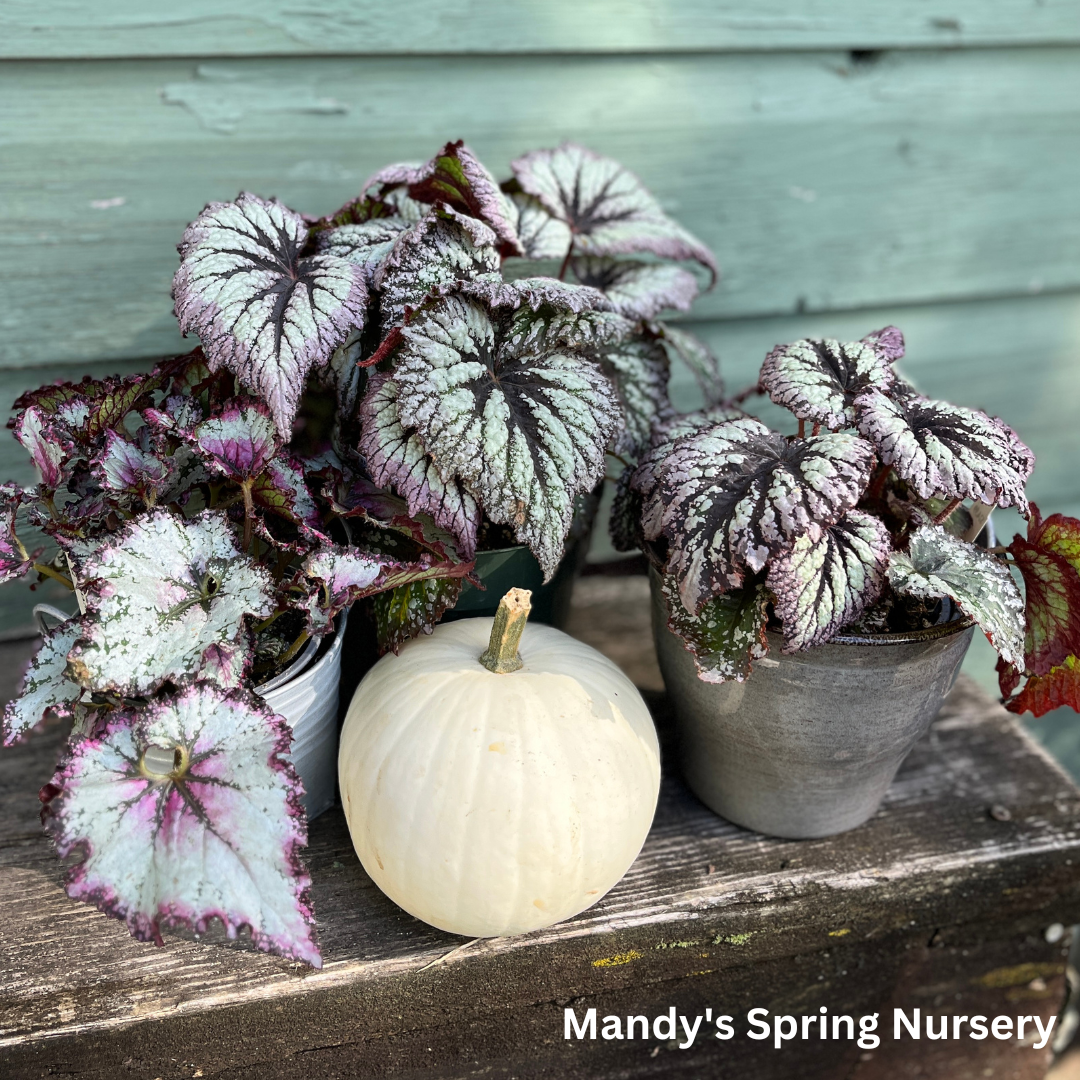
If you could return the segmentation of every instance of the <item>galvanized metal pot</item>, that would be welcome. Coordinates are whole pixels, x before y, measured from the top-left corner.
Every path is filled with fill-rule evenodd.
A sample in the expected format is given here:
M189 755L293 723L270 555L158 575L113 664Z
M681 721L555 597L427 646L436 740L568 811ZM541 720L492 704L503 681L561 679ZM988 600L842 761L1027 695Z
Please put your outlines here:
M309 821L331 808L335 799L337 773L339 684L346 614L341 615L332 641L321 649L316 641L310 654L302 655L299 661L256 690L273 710L287 721L293 730L292 760L305 789L303 802Z
M660 667L675 708L682 770L688 785L707 806L734 823L768 835L789 838L823 837L855 828L873 815L904 758L927 730L956 677L974 631L970 620L957 618L915 633L853 636L789 656L781 653L781 637L770 633L770 656L756 663L746 682L707 683L697 678L693 657L670 630L657 574L652 572L652 620Z

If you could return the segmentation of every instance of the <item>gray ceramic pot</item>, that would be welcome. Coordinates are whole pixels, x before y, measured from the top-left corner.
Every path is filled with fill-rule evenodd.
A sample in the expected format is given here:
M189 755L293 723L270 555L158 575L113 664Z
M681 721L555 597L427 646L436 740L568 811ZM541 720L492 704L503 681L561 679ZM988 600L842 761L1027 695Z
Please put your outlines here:
M697 678L693 657L666 625L666 611L656 573L652 572L653 626L661 672L675 707L680 758L685 779L698 797L718 814L742 826L769 835L788 838L822 837L857 827L874 813L903 760L929 727L953 683L974 633L971 621L958 618L919 632L847 638L794 655L782 655L780 636L770 634L770 656L756 663L746 682L706 683Z

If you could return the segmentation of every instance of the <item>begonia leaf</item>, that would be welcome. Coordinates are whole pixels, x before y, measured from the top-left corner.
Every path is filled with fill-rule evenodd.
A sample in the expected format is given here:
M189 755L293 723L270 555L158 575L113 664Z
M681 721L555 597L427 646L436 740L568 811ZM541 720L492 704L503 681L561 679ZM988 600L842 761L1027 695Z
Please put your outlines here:
M265 617L273 610L273 586L269 574L240 551L224 513L208 511L187 522L163 510L138 518L84 561L83 574L88 579L87 600L89 615L82 640L70 651L71 671L81 684L95 691L112 690L127 696L152 693L166 681L201 673L208 648L238 643L246 615Z
M668 615L667 625L694 658L699 679L706 682L744 681L751 671L753 661L763 657L769 652L766 634L768 591L762 584L750 585L713 598L707 601L695 615L688 612L680 599L677 582L669 575L664 575L662 589Z
M196 399L186 395L175 394L166 398L162 403L160 408L149 407L143 411L144 418L154 430L186 436L191 434L195 427L204 417L200 404Z
M421 202L442 205L485 222L496 235L500 254L510 256L523 254L514 223L517 215L492 175L461 140L447 143L439 154L412 177L407 186L409 197Z
M534 261L561 260L569 253L572 236L571 230L565 222L553 217L539 200L522 192L515 192L510 195L510 201L516 216L513 223L525 258Z
M55 490L63 481L62 465L68 459L64 442L58 436L53 423L35 406L30 406L18 417L14 430L15 437L29 453L43 485L46 489Z
M224 692L212 684L200 683L135 711L114 713L100 735L75 741L42 796L48 800L45 819L61 856L82 856L67 872L67 895L94 904L110 916L123 920L135 938L162 944L161 930L183 926L203 934L216 917L232 939L246 926L257 948L321 967L309 896L310 881L300 856L308 838L300 782L287 757L292 737L287 723L250 695Z
M980 412L914 396L890 397L878 389L868 390L854 400L858 430L876 446L882 462L892 466L899 477L911 484L921 497L968 498L1005 507L1015 505L1025 516L1028 509L1023 487L1034 465L1034 456L1005 423Z
M269 510L315 533L321 538L324 534L324 524L318 507L306 482L300 462L292 456L282 452L269 462L263 471L253 482L251 488L253 504Z
M899 328L892 324L865 336L862 341L872 347L887 361L891 363L905 356L905 341L902 333Z
M653 427L674 415L667 390L670 370L668 355L660 343L641 334L637 334L604 350L601 357L601 367L612 381L621 405L621 422L612 444L612 453L635 457L648 445Z
M745 573L761 571L769 560L788 551L802 535L817 540L823 531L853 508L865 489L874 460L872 449L865 441L848 434L825 434L791 442L752 418L732 420L679 440L656 469L658 483L645 505L645 537L653 541L662 533L669 538L668 572L676 575L684 607L691 613L714 594L743 586Z
M144 450L110 430L106 434L106 449L94 460L95 470L103 487L112 491L134 493L152 504L169 485L171 462L155 454Z
M767 356L761 369L760 383L775 403L790 410L799 419L835 429L853 425L855 421L854 399L862 392L874 388L886 391L894 384L895 376L890 362L870 344L861 341L843 342L832 339L804 339L775 347Z
M369 283L376 269L389 254L396 240L411 224L404 219L396 216L375 218L358 224L347 224L318 233L316 240L316 249L319 253L342 259L361 268Z
M401 235L375 275L373 286L379 292L384 334L405 322L407 309L417 309L436 286L485 277L497 280L500 262L493 232L486 236L474 229L472 235L463 222L433 213Z
M583 257L572 260L573 272L579 281L602 292L620 314L633 319L651 319L665 309L688 311L699 292L697 280L690 272L678 266L666 263L646 263L597 257Z
M775 608L783 627L786 652L794 652L827 642L842 628L856 619L881 596L886 580L892 543L888 528L878 518L857 510L852 510L814 540L807 536L800 537L791 549L772 563L767 582L776 597Z
M81 622L77 619L69 619L43 635L42 643L29 665L22 681L19 696L8 703L3 714L3 743L10 746L38 726L50 711L65 716L81 695L83 688L66 674L68 653L82 632Z
M328 633L333 629L333 620L339 612L349 607L357 600L373 591L372 587L391 565L377 557L333 545L319 550L306 558L303 568L305 576L318 584L305 603L313 633L321 635Z
M18 539L16 533L16 520L18 508L27 495L18 485L7 483L0 486L0 584L23 576L31 567L41 551L28 552Z
M1019 664L1023 661L1024 631L1024 601L1008 567L992 555L952 536L939 526L930 524L919 527L910 535L908 552L895 551L890 555L889 582L895 592L927 599L950 597L965 614L976 621L1001 657L1008 663Z
M611 311L613 306L600 290L583 285L561 281L550 277L521 278L506 282L488 276L475 280L456 281L437 286L433 292L438 295L447 295L451 293L478 300L491 308L515 308L526 307L535 313L547 305L559 311L578 313L588 311Z
M380 593L372 598L379 654L390 650L397 653L403 644L422 633L431 634L444 613L456 604L463 586L463 578L428 578L414 581Z
M679 359L690 371L699 385L707 406L719 404L724 398L725 390L718 359L704 342L686 330L667 323L658 323L653 327L659 334L659 338L667 348L671 359Z
M371 377L367 393L361 405L361 435L359 447L376 484L393 487L406 501L409 515L425 513L453 536L466 560L473 558L476 548L476 538L481 516L479 505L470 491L453 476L445 480L417 437L402 426L397 406L398 385L385 375L377 373Z
M1045 675L1032 675L1018 695L1005 703L1006 709L1017 714L1031 712L1035 717L1039 717L1055 709L1066 706L1080 713L1080 658L1070 654L1061 664L1054 667Z
M575 253L600 256L646 253L665 258L694 260L707 267L715 280L717 271L715 258L705 245L667 215L637 177L615 161L569 142L555 149L533 151L514 161L511 166L522 190L538 199L548 212L571 228Z
M280 203L244 193L233 203L211 203L187 229L179 246L182 261L173 281L173 296L181 331L198 333L211 369L226 368L269 406L281 437L288 438L308 371L324 365L352 328L364 325L368 292L362 267L333 255L300 256L309 232L301 216Z
M210 417L197 425L193 433L194 444L212 467L220 474L236 481L248 480L261 473L279 450L281 443L275 423L267 407L254 401L226 407L220 415Z
M496 316L474 301L451 295L424 309L405 327L393 374L400 420L406 429L414 429L442 475L463 481L478 499L490 521L512 526L518 539L531 547L548 579L558 566L573 512L574 495L590 490L604 474L604 449L618 422L619 412L613 390L599 367L560 342L575 339L596 313L539 316L524 308Z
M1044 521L1035 504L1031 504L1027 540L1017 535L1008 549L1022 575L1025 586L1025 669L1028 674L1044 676L1071 655L1080 655L1080 521L1060 514L1052 515Z
M616 551L627 552L636 550L639 545L639 531L641 519L641 495L631 487L636 466L631 464L624 467L615 485L609 517L608 526L609 536Z

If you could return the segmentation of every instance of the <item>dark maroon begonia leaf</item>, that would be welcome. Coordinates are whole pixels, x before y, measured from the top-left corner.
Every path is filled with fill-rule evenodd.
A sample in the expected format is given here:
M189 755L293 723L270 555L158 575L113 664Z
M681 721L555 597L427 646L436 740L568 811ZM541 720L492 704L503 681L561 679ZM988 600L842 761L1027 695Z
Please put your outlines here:
M668 573L675 574L685 609L694 613L710 596L743 586L745 573L761 571L770 560L787 552L803 535L813 540L855 506L866 486L875 459L870 445L854 435L826 434L792 442L750 418L728 421L678 441L656 468L658 484L644 506L645 538L653 541L663 534L669 539Z
M1016 506L1026 517L1028 506L1023 489L1035 463L1033 454L1004 422L977 411L915 396L888 395L878 389L870 389L855 399L858 430L876 446L882 462L892 466L899 477L911 484L922 498L971 498L991 505Z

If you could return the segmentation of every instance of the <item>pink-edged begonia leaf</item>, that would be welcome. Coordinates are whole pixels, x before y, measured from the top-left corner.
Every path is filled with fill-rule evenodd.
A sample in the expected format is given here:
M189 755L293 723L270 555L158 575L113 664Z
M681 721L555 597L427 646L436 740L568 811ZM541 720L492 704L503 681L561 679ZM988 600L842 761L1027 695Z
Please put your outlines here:
M566 143L553 150L535 150L514 161L511 166L522 190L538 199L548 212L571 228L575 254L604 256L641 253L682 260L695 260L708 269L715 281L717 268L714 256L706 246L666 214L659 203L636 176L615 161L572 143Z
M227 406L220 415L211 416L197 425L192 433L193 444L216 472L233 480L245 481L261 473L279 450L281 443L274 421L267 407L257 401Z
M894 385L895 377L890 361L871 345L863 341L843 342L832 339L803 339L792 343L775 347L767 356L761 369L760 384L775 403L790 410L798 418L835 430L855 423L854 399L871 387L886 391Z
M352 328L364 325L368 290L362 267L330 254L301 256L309 231L302 217L278 202L243 193L232 203L211 203L187 229L180 244L181 265L173 280L173 296L181 330L198 334L212 370L226 368L270 407L279 434L288 439L308 371L324 365Z
M619 421L619 407L609 380L584 351L596 341L598 312L537 314L526 308L493 312L476 301L451 294L424 308L404 329L392 376L397 386L397 406L402 426L414 431L444 478L455 477L475 495L490 521L510 525L521 542L529 545L549 579L561 560L577 494L591 490L604 473L604 450Z
M106 433L106 445L104 451L95 459L94 467L103 487L111 491L136 494L151 505L170 484L171 461L167 458L145 450L111 430Z
M16 534L16 521L19 507L28 495L17 484L7 483L0 486L0 584L23 576L31 567L42 549L31 552L21 543Z
M308 838L300 782L288 758L292 735L287 723L250 695L224 691L212 683L198 683L139 709L115 712L100 734L74 741L42 796L46 803L44 817L61 856L79 858L67 872L67 895L90 903L125 923L135 938L162 944L162 930L183 926L202 934L218 918L230 939L247 927L256 948L321 967L309 894L310 880L300 856Z

